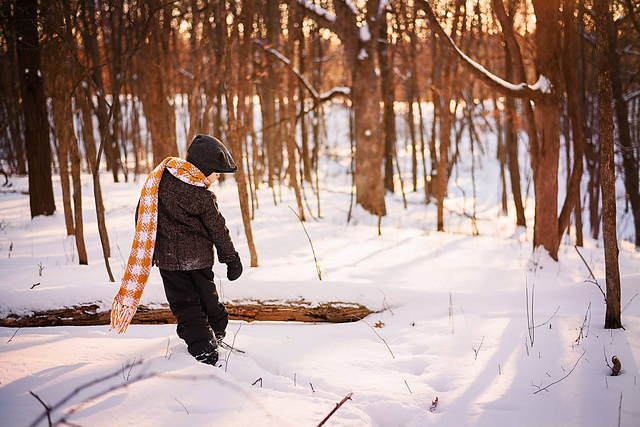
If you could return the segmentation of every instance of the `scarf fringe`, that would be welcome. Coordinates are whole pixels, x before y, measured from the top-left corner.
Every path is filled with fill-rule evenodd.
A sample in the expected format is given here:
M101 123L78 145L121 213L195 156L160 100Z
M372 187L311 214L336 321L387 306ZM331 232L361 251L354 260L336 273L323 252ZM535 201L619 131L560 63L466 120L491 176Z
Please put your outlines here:
M126 306L119 302L114 300L112 304L111 315L111 324L110 331L115 330L118 334L125 333L134 316L137 310L137 307L132 307Z

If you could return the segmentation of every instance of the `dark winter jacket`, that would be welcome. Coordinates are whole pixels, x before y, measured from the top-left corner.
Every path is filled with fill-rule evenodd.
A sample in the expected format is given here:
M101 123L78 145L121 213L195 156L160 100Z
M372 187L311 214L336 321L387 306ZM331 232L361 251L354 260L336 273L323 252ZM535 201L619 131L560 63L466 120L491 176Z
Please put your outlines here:
M191 185L181 181L165 169L159 185L158 202L158 225L154 256L154 264L164 270L193 270L210 267L214 264L213 245L217 249L219 262L226 263L236 260L237 254L224 219L218 208L215 195L205 188Z

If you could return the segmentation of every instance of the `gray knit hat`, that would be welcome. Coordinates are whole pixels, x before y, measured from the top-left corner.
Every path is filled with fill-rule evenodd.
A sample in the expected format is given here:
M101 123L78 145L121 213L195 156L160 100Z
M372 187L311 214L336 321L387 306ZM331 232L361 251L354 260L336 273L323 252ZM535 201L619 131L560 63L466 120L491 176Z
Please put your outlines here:
M215 172L218 173L235 173L238 168L226 147L217 138L206 135L197 135L193 140L188 149L187 161L195 166L206 176L208 176Z

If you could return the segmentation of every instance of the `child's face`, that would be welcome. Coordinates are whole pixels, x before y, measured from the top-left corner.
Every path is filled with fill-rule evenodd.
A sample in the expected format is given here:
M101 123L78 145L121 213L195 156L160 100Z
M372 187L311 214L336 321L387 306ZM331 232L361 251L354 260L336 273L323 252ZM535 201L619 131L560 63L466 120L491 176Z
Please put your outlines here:
M215 172L213 173L207 177L207 179L212 185L220 176L220 174Z

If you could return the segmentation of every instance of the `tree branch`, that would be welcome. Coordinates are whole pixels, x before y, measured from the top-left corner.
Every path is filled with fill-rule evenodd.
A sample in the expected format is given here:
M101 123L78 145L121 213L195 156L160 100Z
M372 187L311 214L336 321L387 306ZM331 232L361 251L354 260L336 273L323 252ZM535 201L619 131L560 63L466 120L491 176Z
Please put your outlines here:
M472 74L477 78L492 88L502 93L516 97L534 100L546 95L549 91L550 82L542 74L534 85L528 85L524 82L517 84L511 83L501 78L490 72L483 66L472 59L461 50L444 30L437 19L429 3L425 0L417 0L417 4L425 13L425 15L433 30L439 37L441 42L458 56L463 66Z
M586 352L586 350L584 350L580 357L579 357L571 370L563 377L558 380L551 383L547 386L541 388L532 394L536 394L544 390L548 392L548 388L560 382L568 377L575 369L578 363L584 355Z
M341 402L337 403L335 408L319 423L317 427L321 427L347 400L351 400L351 397L353 393L350 392L343 398Z

